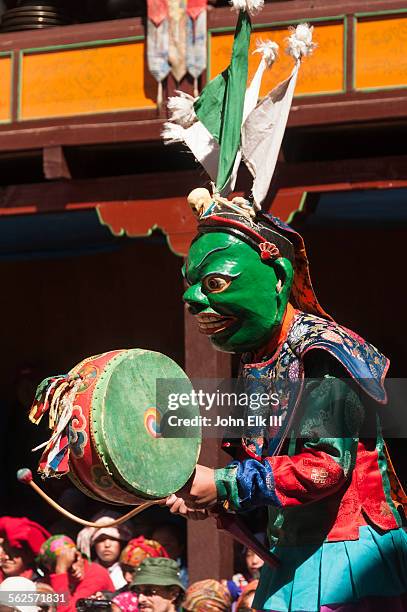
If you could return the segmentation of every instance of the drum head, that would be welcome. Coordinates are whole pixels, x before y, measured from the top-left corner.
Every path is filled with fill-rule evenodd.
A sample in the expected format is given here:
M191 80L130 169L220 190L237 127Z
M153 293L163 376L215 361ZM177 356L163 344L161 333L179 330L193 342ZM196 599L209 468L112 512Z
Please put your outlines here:
M132 349L118 355L111 360L102 373L94 391L92 405L91 430L100 456L108 472L127 490L145 499L165 497L181 488L188 480L194 469L199 455L201 440L200 426L178 426L172 432L179 437L165 437L159 432L169 415L174 414L162 400L157 408L156 386L158 379L173 379L177 391L193 388L187 377L177 364L165 355L156 352L139 349ZM182 407L182 418L199 417L199 407L192 403Z

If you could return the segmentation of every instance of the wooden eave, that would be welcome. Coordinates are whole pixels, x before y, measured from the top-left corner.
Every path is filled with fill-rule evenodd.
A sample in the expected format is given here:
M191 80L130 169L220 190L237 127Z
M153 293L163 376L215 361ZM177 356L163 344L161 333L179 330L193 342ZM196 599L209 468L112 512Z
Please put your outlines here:
M17 95L13 95L12 122L0 125L0 151L12 151L34 149L53 146L76 146L101 143L142 142L158 141L165 114L164 107L159 111L152 109L25 121L17 121ZM347 81L345 94L306 96L295 98L288 122L288 127L334 125L373 121L395 121L407 116L407 89L394 89L360 92L352 91L352 83ZM36 31L0 34L0 52L15 51L14 71L16 83L20 68L18 52L22 49L78 43L93 40L123 38L144 35L145 31L141 18L129 19L68 26ZM285 0L266 4L261 14L254 19L255 26L306 19L310 20L338 15L344 15L351 32L353 14L363 12L397 11L405 9L405 0L366 0L356 1L346 0L342 2L319 0ZM233 26L236 19L228 7L208 11L208 30ZM352 62L353 52L353 36L347 36L347 63ZM165 87L164 96L171 94L177 85L170 77ZM185 78L181 88L191 92L191 83Z

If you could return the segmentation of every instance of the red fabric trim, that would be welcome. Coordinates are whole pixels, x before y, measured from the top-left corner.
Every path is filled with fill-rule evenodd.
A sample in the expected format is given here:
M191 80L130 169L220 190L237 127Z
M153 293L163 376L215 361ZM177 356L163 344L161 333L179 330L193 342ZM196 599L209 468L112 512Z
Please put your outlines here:
M266 458L272 468L275 484L275 493L283 507L297 506L330 497L333 503L325 508L332 513L332 527L327 536L327 541L355 540L359 538L359 527L370 523L385 531L398 528L398 523L387 501L379 468L378 455L374 440L366 441L361 440L358 445L356 464L349 485L345 487L347 481L341 468L327 453L320 451L305 451L291 457L285 455Z
M213 220L220 222L223 225L230 225L235 227L241 230L244 234L248 234L255 238L260 242L264 242L264 237L259 234L250 228L246 225L232 219L225 220L225 218L215 215L211 215L210 218L211 222ZM276 231L275 229L271 231Z
M157 28L168 16L168 4L167 0L147 0L147 13L148 17L154 24Z
M375 444L375 441L360 441L358 447L357 480L355 484L357 486L362 505L363 511L375 524L385 530L397 528L398 526L392 511L387 501L379 468L379 463L378 452L376 448L369 448L369 444Z
M188 0L187 5L187 14L194 20L198 17L203 10L206 10L207 6L207 0Z

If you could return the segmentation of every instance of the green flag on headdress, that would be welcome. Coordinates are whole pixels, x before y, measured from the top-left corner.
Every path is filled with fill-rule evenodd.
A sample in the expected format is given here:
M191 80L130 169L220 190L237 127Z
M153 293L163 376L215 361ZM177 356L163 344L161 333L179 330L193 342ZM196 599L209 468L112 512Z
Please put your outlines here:
M247 12L240 11L234 39L231 62L228 68L208 83L195 103L194 110L199 120L219 143L220 149L218 171L216 183L217 189L221 192L227 183L232 172L236 156L239 150L241 134L241 127L248 74L248 55L251 31L252 27L250 18Z

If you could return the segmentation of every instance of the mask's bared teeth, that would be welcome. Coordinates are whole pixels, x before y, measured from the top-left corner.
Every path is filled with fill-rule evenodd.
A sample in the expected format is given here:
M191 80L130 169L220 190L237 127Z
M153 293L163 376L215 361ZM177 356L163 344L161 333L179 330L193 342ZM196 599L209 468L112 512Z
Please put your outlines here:
M232 324L234 320L233 317L223 317L219 315L212 316L211 314L210 319L201 316L206 313L202 313L201 315L197 315L198 323L198 327L200 332L207 335L212 335L220 332L224 330Z

